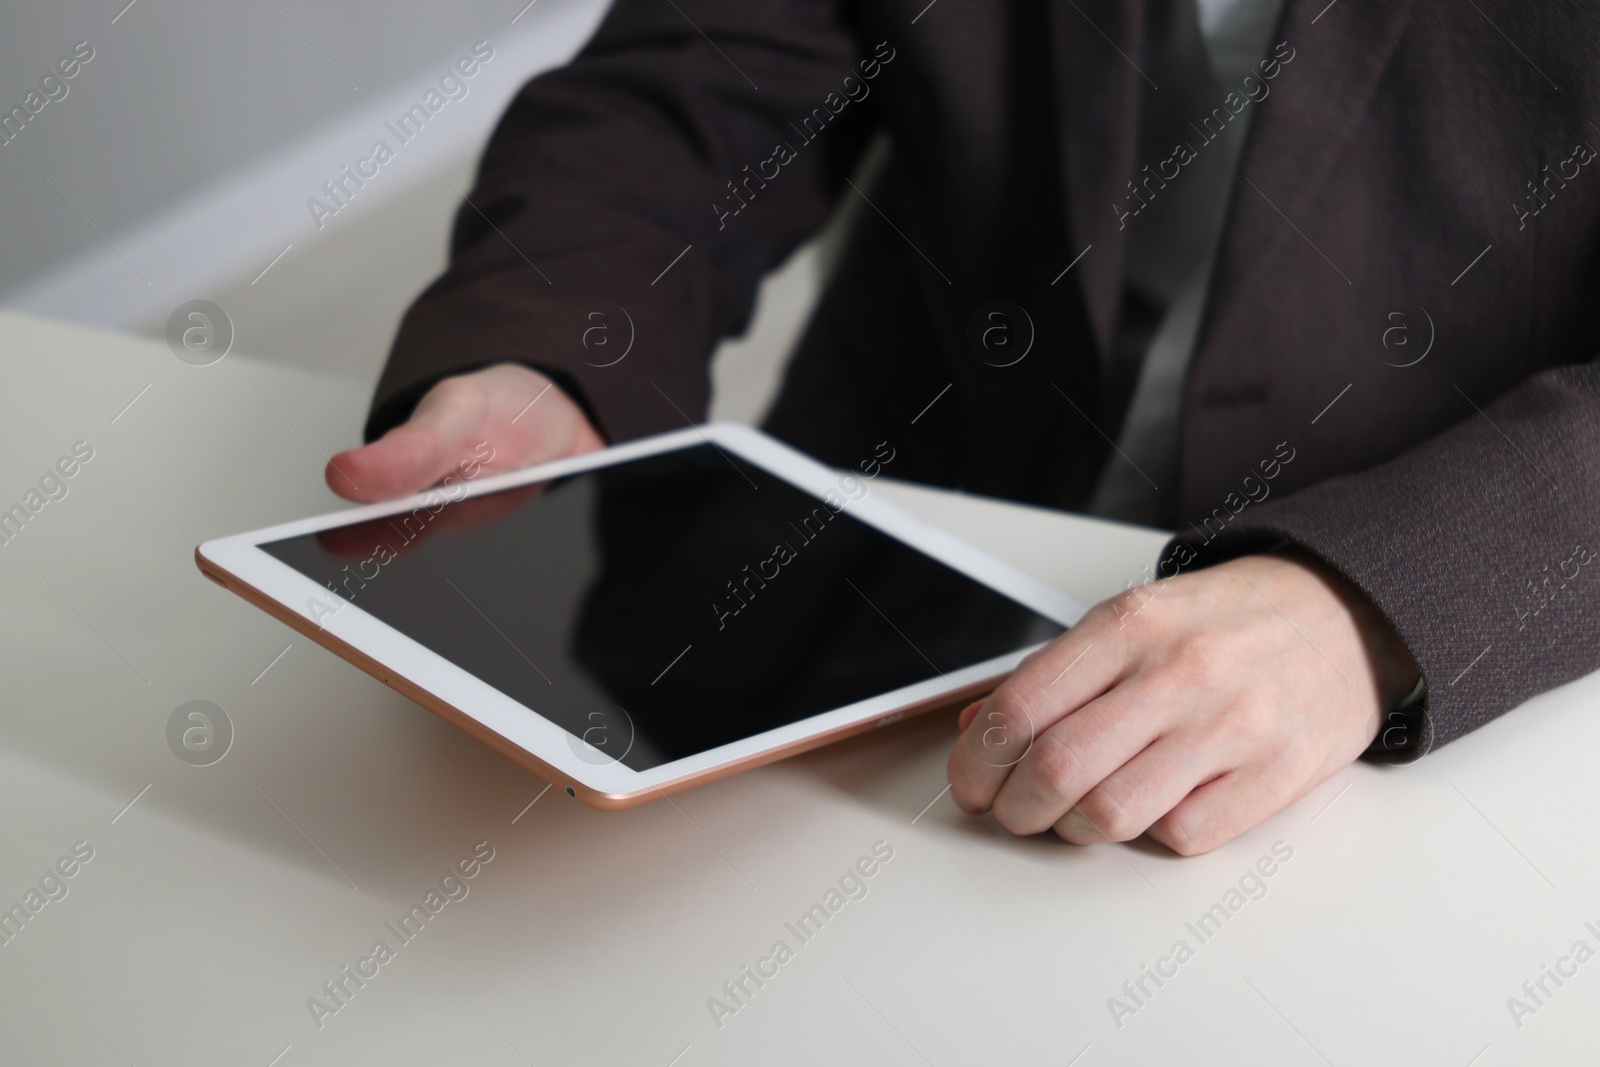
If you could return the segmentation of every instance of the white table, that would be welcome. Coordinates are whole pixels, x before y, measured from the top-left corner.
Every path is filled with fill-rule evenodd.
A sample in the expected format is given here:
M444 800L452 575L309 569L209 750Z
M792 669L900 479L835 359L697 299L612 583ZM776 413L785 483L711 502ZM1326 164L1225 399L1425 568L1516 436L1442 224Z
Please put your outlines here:
M355 443L367 395L353 383L231 357L204 369L181 364L164 346L0 314L0 507L9 507L78 439L95 456L0 554L0 907L10 907L80 840L95 853L0 951L0 1064L283 1064L939 1064L1477 1064L1594 1062L1600 962L1587 962L1517 1027L1505 1002L1580 939L1600 951L1600 873L1592 829L1600 801L1600 679L1591 677L1542 698L1408 769L1355 765L1267 824L1208 856L1181 860L1152 845L1075 848L1048 837L1017 839L941 797L953 719L928 716L623 814L588 810L201 577L190 559L197 541L335 507L320 478L324 455ZM885 485L904 504L1085 600L1113 593L1154 557L1160 534L968 497ZM231 750L212 767L188 766L169 750L164 729L175 707L197 697L222 706L236 730ZM495 856L407 945L386 929L482 840ZM786 929L879 840L894 857L804 945ZM1203 945L1188 928L1280 840L1294 853ZM306 1002L382 938L395 954L319 1028ZM719 1029L706 1003L782 939L794 952ZM1116 1025L1107 1003L1182 938L1194 953Z

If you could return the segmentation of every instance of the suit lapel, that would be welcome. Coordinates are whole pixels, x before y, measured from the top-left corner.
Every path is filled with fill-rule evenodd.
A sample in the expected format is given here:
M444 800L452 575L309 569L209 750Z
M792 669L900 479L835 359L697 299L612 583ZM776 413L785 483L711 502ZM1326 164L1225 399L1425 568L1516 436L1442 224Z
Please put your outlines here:
M1222 236L1218 262L1208 299L1207 328L1221 320L1252 274L1263 269L1290 242L1303 240L1285 218L1305 229L1316 196L1331 169L1359 125L1408 22L1413 0L1387 0L1377 3L1286 0L1279 26L1266 50L1269 57L1282 41L1295 51L1272 84L1272 95L1260 105L1239 165L1232 211Z
M1366 4L1348 0L1286 0L1278 28L1266 50L1269 57L1281 41L1294 49L1294 57L1273 82L1273 96L1260 107L1241 160L1233 210L1224 233L1207 313L1208 330L1248 278L1297 235L1280 214L1301 219L1363 115L1407 25L1414 0ZM1056 90L1072 256L1092 245L1073 272L1085 299L1101 360L1108 359L1123 279L1124 236L1112 205L1120 203L1128 181L1137 171L1139 104L1144 77L1134 65L1142 60L1146 3L1127 0L1065 0L1051 5ZM1194 102L1197 116L1222 102Z
M1055 57L1055 86L1071 246L1066 250L1069 258L1092 246L1073 270L1086 302L1101 361L1108 361L1122 283L1125 234L1113 209L1135 171L1140 93L1145 80L1138 69L1143 40L1145 0L1060 0L1050 5Z

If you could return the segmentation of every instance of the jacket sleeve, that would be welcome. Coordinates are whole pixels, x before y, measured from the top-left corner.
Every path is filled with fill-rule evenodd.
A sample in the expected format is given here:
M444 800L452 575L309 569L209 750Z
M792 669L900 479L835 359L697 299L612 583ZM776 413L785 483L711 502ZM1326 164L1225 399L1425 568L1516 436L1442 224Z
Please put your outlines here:
M1390 762L1409 762L1503 714L1530 697L1600 668L1600 364L1590 362L1538 372L1490 404L1462 393L1463 420L1449 430L1372 469L1323 481L1282 498L1246 507L1208 542L1197 532L1177 536L1162 554L1162 573L1212 563L1287 538L1353 581L1386 616L1421 668L1427 691L1417 716L1394 713L1367 755Z
M718 339L745 329L761 277L821 225L873 125L870 74L879 76L893 48L861 49L836 0L620 0L573 63L534 79L520 92L491 137L473 189L456 215L449 269L418 298L404 318L377 389L365 432L369 441L405 419L420 396L440 378L502 361L519 361L546 371L585 407L602 434L612 441L674 427L704 414L709 392L707 360Z

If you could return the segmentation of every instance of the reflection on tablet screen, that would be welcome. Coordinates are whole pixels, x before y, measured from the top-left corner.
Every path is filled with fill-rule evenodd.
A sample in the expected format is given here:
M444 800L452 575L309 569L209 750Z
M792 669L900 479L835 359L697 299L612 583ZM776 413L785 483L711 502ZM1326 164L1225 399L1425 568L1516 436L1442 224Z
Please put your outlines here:
M262 545L266 552L575 735L573 750L596 764L618 761L638 772L1011 652L1058 635L1063 627L879 530L763 471L707 444L516 489Z

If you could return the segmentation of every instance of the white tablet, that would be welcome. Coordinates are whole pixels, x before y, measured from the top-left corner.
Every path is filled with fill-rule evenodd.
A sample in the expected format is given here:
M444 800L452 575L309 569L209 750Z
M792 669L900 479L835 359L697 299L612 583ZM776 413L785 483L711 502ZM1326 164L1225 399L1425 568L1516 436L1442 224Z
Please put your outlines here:
M871 489L885 451L854 473L828 468L745 425L711 424L634 441L576 458L489 477L470 461L442 486L419 495L206 542L195 550L201 572L595 808L620 809L926 710L971 700L993 688L1025 655L1081 618L1083 605L896 508Z

